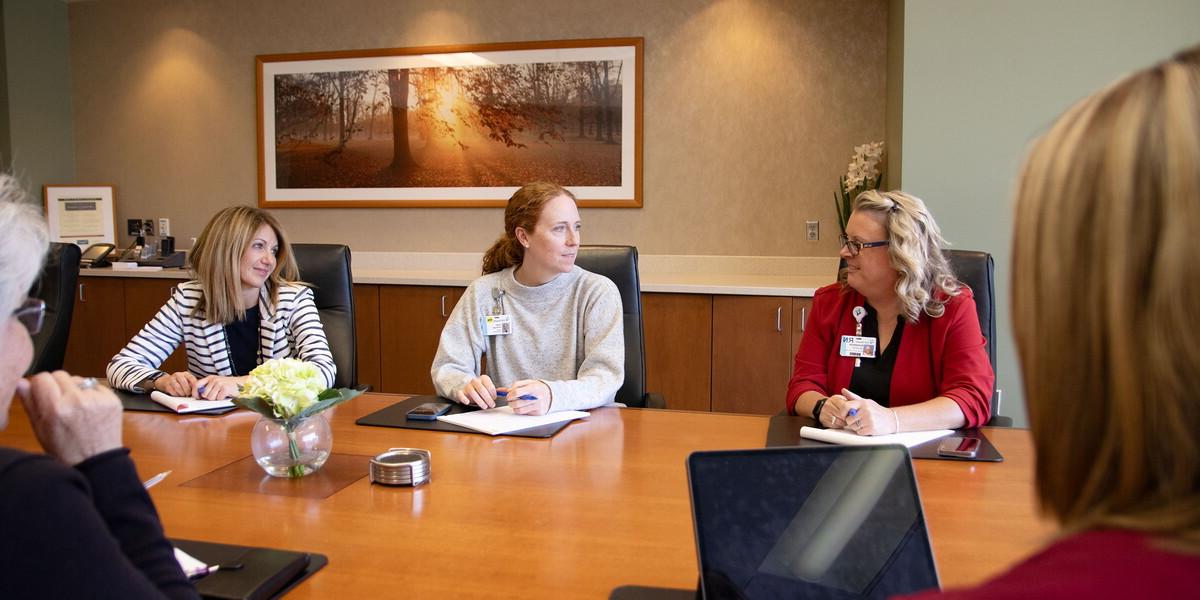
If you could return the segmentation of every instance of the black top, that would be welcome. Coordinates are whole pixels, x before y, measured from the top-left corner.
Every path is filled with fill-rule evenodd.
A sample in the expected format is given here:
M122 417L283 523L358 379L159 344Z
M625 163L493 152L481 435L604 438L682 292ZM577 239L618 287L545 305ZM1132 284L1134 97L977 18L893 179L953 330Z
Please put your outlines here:
M4 537L0 549L0 598L200 598L174 559L173 548L165 538L153 503L139 480L128 450L123 447L94 456L71 468L47 456L0 447L0 531Z
M890 407L890 382L903 333L905 321L902 315L897 317L897 324L886 349L875 358L861 358L861 366L855 368L849 386L850 391L864 398L870 399L885 407ZM877 312L869 303L864 303L867 313L863 320L862 336L878 338L879 332Z
M233 374L237 376L249 374L258 364L258 356L260 344L259 330L260 326L260 308L256 305L245 311L245 317L241 320L233 322L225 326L231 358Z

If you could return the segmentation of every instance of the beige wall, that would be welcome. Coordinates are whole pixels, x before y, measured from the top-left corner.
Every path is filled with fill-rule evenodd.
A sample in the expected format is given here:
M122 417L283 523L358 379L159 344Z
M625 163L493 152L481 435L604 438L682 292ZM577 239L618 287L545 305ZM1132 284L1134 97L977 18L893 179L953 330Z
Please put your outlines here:
M183 248L215 210L226 205L257 202L254 56L258 54L465 43L638 36L645 38L644 111L644 207L640 209L584 209L585 242L634 244L647 254L833 256L838 232L831 196L854 145L885 138L887 0L461 0L457 1L315 0L109 0L70 4L70 42L77 180L118 185L117 219L169 217ZM482 251L500 231L502 209L282 209L275 211L295 241L348 243L359 251ZM821 242L803 241L803 222L821 220Z

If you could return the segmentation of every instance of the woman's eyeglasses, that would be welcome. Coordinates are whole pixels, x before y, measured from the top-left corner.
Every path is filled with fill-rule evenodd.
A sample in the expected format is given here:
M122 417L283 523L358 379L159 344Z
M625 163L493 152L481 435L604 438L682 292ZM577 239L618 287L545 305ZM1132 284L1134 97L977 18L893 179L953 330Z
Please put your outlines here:
M13 316L26 327L30 335L35 335L40 331L43 326L46 312L46 305L45 301L37 298L28 298L13 312Z
M869 248L885 246L891 242L887 240L872 242L862 242L850 239L845 233L840 236L841 246L847 249L851 257L857 257L863 248Z

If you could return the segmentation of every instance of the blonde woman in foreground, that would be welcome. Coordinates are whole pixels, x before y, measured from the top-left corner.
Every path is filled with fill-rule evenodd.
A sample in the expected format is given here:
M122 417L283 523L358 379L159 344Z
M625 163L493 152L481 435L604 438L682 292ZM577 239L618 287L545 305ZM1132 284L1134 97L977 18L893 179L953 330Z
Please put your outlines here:
M1037 491L1043 510L1062 524L1061 536L1050 546L979 588L943 594L953 598L1200 598L1200 430L1200 338L1191 326L1200 300L1200 262L1197 257L1200 222L1200 49L1199 45L1129 77L1073 106L1033 147L1019 181L1013 249L1013 318L1036 454Z

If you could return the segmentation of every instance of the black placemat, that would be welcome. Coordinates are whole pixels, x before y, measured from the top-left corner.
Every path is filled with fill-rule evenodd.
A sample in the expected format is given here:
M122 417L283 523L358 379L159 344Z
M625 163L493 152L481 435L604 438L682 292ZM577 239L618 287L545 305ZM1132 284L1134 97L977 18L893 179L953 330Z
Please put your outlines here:
M215 597L205 594L206 587L216 587L221 576L232 577L238 575L244 570L253 569L256 565L244 563L252 557L251 550L267 550L273 552L308 557L308 565L274 594L270 598L279 598L329 563L328 558L322 554L233 545L182 539L169 539L170 543L192 556L210 565L219 564L241 564L242 568L224 573L220 570L195 581L196 587L201 596L207 598ZM243 597L261 597L254 594L255 590L248 589ZM228 586L223 584L222 589L227 590ZM217 597L227 597L226 593Z
M148 394L143 394L113 388L113 391L121 401L124 409L128 411L161 412L173 414L180 414L152 400ZM237 410L237 406L226 407L182 414L186 416L197 415L222 415L232 411Z
M692 590L631 585L616 587L610 594L609 600L699 600L703 597L698 590Z
M449 402L452 408L446 414L456 414L477 411L478 407L464 405L441 397L426 395L412 397L360 418L355 423L360 425L442 431L488 435L488 434L436 420L407 420L407 412L420 404L428 402ZM501 434L507 436L545 438L552 437L573 421L564 421ZM506 405L505 400L497 400L497 407Z
M788 446L826 446L831 444L800 437L800 429L804 426L817 426L815 421L809 417L792 416L782 414L771 417L765 447ZM943 456L937 453L938 446L943 437L909 448L911 458L964 461L1003 462L1003 457L986 436L981 429L964 429L955 431L952 435L979 438L981 442L976 457L966 458Z

